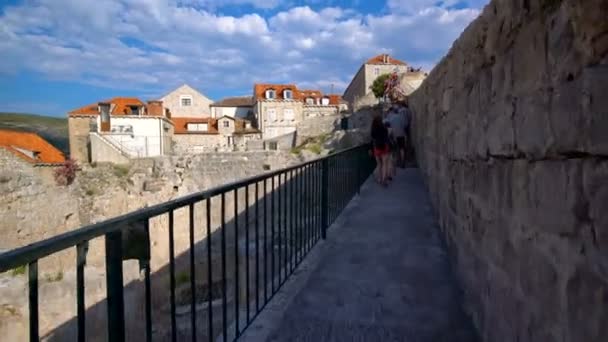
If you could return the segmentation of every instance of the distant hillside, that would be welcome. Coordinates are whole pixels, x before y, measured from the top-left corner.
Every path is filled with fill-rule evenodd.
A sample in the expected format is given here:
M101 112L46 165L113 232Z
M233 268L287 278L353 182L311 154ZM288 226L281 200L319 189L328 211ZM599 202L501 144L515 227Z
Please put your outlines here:
M68 128L67 119L30 114L0 112L0 128L17 130L22 131L36 132L41 136L66 154L67 157L69 151Z

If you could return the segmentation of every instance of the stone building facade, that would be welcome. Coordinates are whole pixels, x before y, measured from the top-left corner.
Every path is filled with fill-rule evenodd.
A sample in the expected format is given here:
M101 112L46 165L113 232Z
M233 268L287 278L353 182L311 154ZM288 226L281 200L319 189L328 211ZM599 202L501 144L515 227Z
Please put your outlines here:
M410 69L406 63L394 58L387 54L381 54L366 61L359 69L345 90L343 97L348 103L349 108L354 110L355 106L360 106L364 102L371 102L368 104L374 104L378 102L371 91L370 87L378 76L395 72L399 74L403 73L407 73Z
M175 154L188 154L215 151L223 151L246 150L248 141L261 139L261 133L255 129L250 121L226 116L217 119L213 118L172 118L175 128L175 132L173 136L173 149Z
M184 84L159 99L164 105L166 111L168 110L170 117L179 117L200 118L211 117L211 112L210 105L214 102L199 91L188 85Z
M254 87L254 100L253 113L259 128L262 132L264 140L276 138L292 134L297 130L298 124L307 118L312 117L317 117L329 115L337 115L345 105L342 101L340 96L335 94L323 95L319 90L301 90L292 84L256 84Z

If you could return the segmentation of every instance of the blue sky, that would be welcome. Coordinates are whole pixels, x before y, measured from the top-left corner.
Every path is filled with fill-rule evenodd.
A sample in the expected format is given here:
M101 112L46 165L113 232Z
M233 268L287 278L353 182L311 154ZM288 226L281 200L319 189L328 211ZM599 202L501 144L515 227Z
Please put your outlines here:
M465 27L476 17L488 0L353 0L114 0L0 0L0 111L26 112L62 116L71 109L114 96L136 96L144 100L154 99L184 83L190 84L215 100L226 96L251 94L253 82L282 83L295 83L302 87L342 92L363 61L380 53L388 53L417 67L430 70L446 52Z

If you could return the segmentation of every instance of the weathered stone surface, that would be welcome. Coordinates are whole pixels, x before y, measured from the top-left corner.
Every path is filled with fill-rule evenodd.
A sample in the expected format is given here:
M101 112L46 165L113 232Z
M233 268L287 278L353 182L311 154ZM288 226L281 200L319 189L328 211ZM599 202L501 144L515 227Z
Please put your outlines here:
M455 259L469 308L485 341L608 341L608 316L604 310L608 280L608 111L608 0L517 1L493 0L464 32L410 100L413 111L412 136L419 164L428 184L450 252Z

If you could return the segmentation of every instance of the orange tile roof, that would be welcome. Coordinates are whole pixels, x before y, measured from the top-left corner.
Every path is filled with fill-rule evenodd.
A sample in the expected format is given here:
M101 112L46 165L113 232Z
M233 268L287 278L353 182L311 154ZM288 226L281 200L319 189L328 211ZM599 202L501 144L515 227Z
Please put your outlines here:
M406 63L397 59L391 57L387 54L380 54L367 60L365 64L380 64L401 65L407 65ZM388 62L385 62L385 55L387 59L388 57Z
M276 92L276 99L283 99L283 90L290 89L293 93L293 99L296 100L303 101L308 98L320 99L327 96L330 100L330 105L339 105L342 99L341 95L331 94L325 95L319 90L298 90L296 86L292 84L281 85L277 84L254 84L254 99L265 99L265 91L269 89L274 89Z
M344 102L343 101L342 96L337 94L328 94L330 106L331 105L339 105Z
M29 162L35 164L59 164L65 162L65 158L62 152L49 143L37 134L30 132L25 132L9 130L0 130L0 146ZM18 150L20 149L27 150L37 154L35 159Z
M174 117L170 119L174 125L174 134L218 134L217 120L213 118L203 118L181 117ZM187 126L188 123L208 123L208 131L188 131Z
M293 100L300 100L301 98L300 92L295 85L291 84L254 84L254 100L261 99L265 99L265 91L269 89L274 89L276 93L276 99L283 99L283 90L292 90L292 94Z
M130 114L130 110L129 106L137 105L138 106L145 106L144 102L134 97L114 97L114 98L107 100L96 102L83 107L79 108L73 110L68 113L70 116L75 115L99 115L98 104L101 103L110 103L114 105L112 110L111 115L126 115Z

